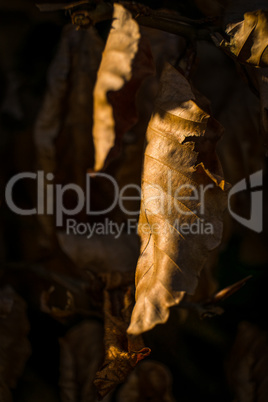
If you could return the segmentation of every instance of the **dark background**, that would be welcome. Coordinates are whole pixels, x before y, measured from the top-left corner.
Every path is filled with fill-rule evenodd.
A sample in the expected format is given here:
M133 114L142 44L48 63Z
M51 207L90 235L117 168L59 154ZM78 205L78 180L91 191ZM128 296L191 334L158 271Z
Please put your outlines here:
M9 211L4 201L4 190L8 179L18 172L35 170L35 148L33 142L33 127L45 93L48 67L56 51L63 26L70 21L62 12L40 13L32 0L0 0L0 170L1 205L0 210L1 228L0 234L1 284L11 284L28 303L28 312L31 328L29 337L32 345L32 354L14 393L14 402L59 401L58 379L59 355L58 338L64 335L70 325L61 324L39 310L38 292L39 283L35 276L22 273L11 264L32 264L44 257L34 240L37 226L33 221L22 221ZM175 312L165 327L158 327L153 333L148 335L148 341L153 347L152 358L165 363L173 371L174 393L178 401L194 401L198 398L213 402L225 402L232 399L226 382L225 365L236 334L237 325L244 320L254 323L261 329L267 330L267 299L266 295L268 250L267 245L267 213L265 212L263 234L257 234L227 219L227 228L214 273L220 289L252 274L252 277L243 289L222 303L226 313L222 316L202 321L193 315L180 326L173 325L177 318ZM193 78L200 90L211 99L215 115L227 128L226 137L219 146L219 152L227 180L233 184L259 169L267 169L258 126L253 133L250 122L258 117L259 100L250 91L240 75L236 64L211 46L201 44L198 48L198 64ZM176 9L193 18L204 16L194 2L150 1L145 3L155 8L164 7ZM16 190L16 196L21 205L28 206L32 203L31 188L22 186ZM247 215L250 208L250 194L244 193L236 202L236 212ZM102 36L106 35L106 24L100 24L97 28ZM264 208L266 209L267 194L264 187ZM241 157L241 149L246 150ZM266 186L266 174L263 180Z

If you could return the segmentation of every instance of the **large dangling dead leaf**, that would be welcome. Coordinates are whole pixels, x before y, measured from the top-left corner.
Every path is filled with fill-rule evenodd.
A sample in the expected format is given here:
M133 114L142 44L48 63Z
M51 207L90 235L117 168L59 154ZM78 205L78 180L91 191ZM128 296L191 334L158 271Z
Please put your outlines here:
M238 22L232 23L228 25L226 31L230 37L230 42L222 41L221 46L234 55L239 62L246 63L256 66L264 67L268 66L267 35L268 37L268 11L258 10L256 11L248 12L244 14L244 20Z
M145 39L142 39L139 26L128 11L121 5L115 3L114 7L113 22L103 55L94 92L94 120L93 135L95 147L95 170L100 170L105 166L108 156L112 158L117 154L120 142L124 133L130 129L137 122L137 114L135 102L136 94L143 80L148 76L154 73L154 69L153 60L149 44Z
M228 360L226 366L226 371L228 380L235 397L235 401L240 402L266 402L268 393L268 332L260 329L254 325L248 322L243 322L239 325L236 338Z
M9 286L0 291L0 358L0 398L1 402L11 402L11 396L9 389L15 387L19 378L23 372L25 364L29 357L30 353L30 345L27 336L29 329L29 324L26 315L26 307L25 303Z
M150 354L150 349L145 347L141 336L133 338L128 337L126 331L129 324L131 313L133 306L133 298L131 288L121 287L125 285L117 281L117 288L114 288L114 284L110 282L108 274L106 288L104 291L104 317L105 333L104 337L105 349L105 359L103 365L97 373L95 378L94 383L97 388L99 396L102 398L120 383L124 382L127 377L139 361L143 359ZM122 275L122 280L125 278Z
M140 186L143 161L144 146L146 131L153 109L154 101L158 91L159 81L165 62L172 64L176 63L179 54L181 54L185 47L185 40L181 37L155 29L141 27L142 36L149 40L156 70L156 74L144 81L137 95L137 109L139 118L137 122L123 137L121 154L117 164L117 168L114 176L120 189L129 184L134 184ZM131 212L135 211L139 211L140 205L140 201L131 198L124 203L126 210ZM129 190L129 194L137 197L137 190ZM138 214L134 217L138 220ZM134 216L130 215L133 220Z
M226 205L226 185L221 176L221 169L215 151L215 146L222 133L222 127L201 108L207 108L207 101L198 94L196 96L184 76L171 66L167 65L162 75L160 91L156 100L155 109L147 130L148 144L145 153L139 233L142 241L141 252L136 271L136 304L134 308L128 333L137 335L152 329L156 324L166 322L169 315L169 307L178 304L186 293L193 294L197 286L198 278L209 252L220 244L222 233L222 215Z

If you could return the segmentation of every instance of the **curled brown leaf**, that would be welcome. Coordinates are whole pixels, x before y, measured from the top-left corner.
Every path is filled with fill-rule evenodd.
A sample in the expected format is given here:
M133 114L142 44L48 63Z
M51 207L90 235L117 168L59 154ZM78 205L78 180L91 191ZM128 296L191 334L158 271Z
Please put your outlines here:
M85 190L85 177L88 168L93 166L94 155L92 134L93 90L104 44L94 28L92 27L84 31L76 31L74 26L68 25L63 30L61 39L55 56L49 68L47 79L47 88L42 106L37 117L34 134L37 164L38 169L44 172L44 194L47 201L45 208L53 208L53 197L49 197L46 191L47 187L51 182L64 184L75 183ZM40 234L40 243L43 247L53 250L57 244L55 236L55 227L54 216L47 214L38 214L38 219L42 230ZM73 199L72 191L64 199L65 205L71 206L77 201ZM52 172L55 177L50 176Z
M259 67L268 67L268 61L267 41L268 31L268 12L263 10L258 10L256 11L248 12L244 14L244 19L241 21L233 23L228 25L226 31L230 37L230 42L223 41L221 45L223 47L234 55L239 62L246 63Z
M57 307L51 306L50 308L49 303L51 294L55 291L55 287L51 286L48 290L49 291L44 291L41 293L40 302L40 306L42 311L52 316L57 319L63 319L71 316L74 315L75 311L74 298L71 292L67 290L66 293L66 304L64 309L61 309Z
M139 26L128 11L122 5L116 4L114 6L113 22L103 55L94 92L94 118L93 135L95 147L95 170L99 170L103 168L107 162L107 157L112 158L117 154L122 137L137 121L137 114L135 102L136 94L143 80L148 76L154 74L154 68L152 55L150 49L149 42L142 38Z
M98 391L99 397L102 398L106 395L119 384L123 382L131 372L138 362L142 360L150 354L150 349L144 346L143 341L141 337L129 338L126 332L129 322L131 313L133 306L133 302L131 294L131 289L122 288L115 290L104 290L104 314L105 334L104 338L105 348L105 357L103 365L97 373L95 378L94 383Z
M179 303L186 293L193 294L197 285L198 277L210 251L220 244L222 233L222 214L226 207L227 186L221 176L221 168L215 152L215 146L222 133L222 127L205 111L208 107L208 101L199 95L195 95L190 85L183 75L171 66L167 65L162 75L160 91L156 100L156 106L147 130L148 144L145 155L142 190L142 198L139 231L142 243L140 256L136 270L136 304L134 308L128 333L136 336L151 329L157 324L167 322L170 307ZM180 229L186 226L190 228L199 225L199 231L182 234ZM206 232L200 229L200 224L206 224L212 229ZM201 191L210 188L201 197Z

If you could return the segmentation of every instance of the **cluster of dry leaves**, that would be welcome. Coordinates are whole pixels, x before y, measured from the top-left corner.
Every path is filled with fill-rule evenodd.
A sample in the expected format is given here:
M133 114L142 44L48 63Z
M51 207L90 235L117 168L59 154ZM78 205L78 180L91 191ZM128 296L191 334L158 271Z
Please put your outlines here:
M1 275L0 302L0 401L9 402L31 353L26 303L19 294L23 294L29 306L50 316L68 329L60 339L60 397L63 402L93 402L100 398L122 402L147 401L175 401L171 383L176 380L167 365L151 359L140 362L152 353L143 337L150 342L149 331L171 319L174 326L181 326L192 312L200 318L222 314L221 302L239 290L246 282L246 278L218 292L218 285L213 272L218 262L222 237L225 245L238 229L225 214L229 184L223 179L223 169L229 182L233 183L264 166L263 158L267 135L267 62L268 12L245 9L245 16L225 24L228 37L213 31L210 43L193 44L188 38L139 25L127 5L113 4L113 17L107 40L103 39L94 27L78 30L71 24L63 29L59 45L49 68L45 94L30 136L34 139L35 169L54 174L54 184L76 183L85 190L85 173L91 174L93 190L91 200L94 209L102 210L111 203L112 193L108 183L93 174L99 171L112 175L121 189L127 184L141 184L142 190L139 219L139 235L123 233L118 240L111 235L74 236L56 228L53 215L40 215L35 219L21 220L22 224L31 225L29 238L21 239L24 260L30 261L23 265L11 266ZM236 340L225 366L232 396L239 402L264 402L268 397L267 380L268 339L267 332L248 322L239 324ZM176 219L191 226L202 219L213 226L214 232L182 235L174 223ZM240 250L245 259L249 248L258 244L261 263L268 260L263 236L248 235ZM243 82L238 80L234 64L226 64L226 54L238 63L242 73L260 97L259 110ZM198 187L211 185L204 197L204 211L202 217L193 212L200 206L187 185ZM222 17L223 2L209 1L205 13L216 18ZM127 221L129 215L116 208L107 217L120 224ZM77 222L102 222L103 216L88 216L83 209L76 217ZM181 215L170 200L174 197L174 189L182 186L184 191L176 201L180 203ZM76 199L71 192L66 194L63 205L74 207ZM130 200L127 206L128 212L136 211L140 203ZM250 106L254 105L245 124L238 128ZM30 203L35 203L34 187L28 190ZM235 199L237 209L243 211L244 199ZM144 224L152 228L156 223L159 231L143 231ZM221 140L224 128L212 115L211 111L226 128L226 138ZM228 75L228 88L219 73ZM225 107L221 106L227 92L229 104ZM12 102L3 105L13 114ZM234 16L231 5L224 16ZM264 137L253 138L260 129ZM205 6L196 1L203 13ZM199 92L203 87L207 98ZM176 318L172 317L171 311L176 311ZM45 185L52 182L45 178ZM171 189L167 179L171 179Z

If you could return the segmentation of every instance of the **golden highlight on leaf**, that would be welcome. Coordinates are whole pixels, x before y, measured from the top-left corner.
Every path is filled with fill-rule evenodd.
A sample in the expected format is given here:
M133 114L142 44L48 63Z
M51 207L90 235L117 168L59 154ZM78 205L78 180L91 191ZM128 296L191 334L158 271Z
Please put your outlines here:
M268 53L267 49L268 45L267 41L268 33L268 11L259 10L251 12L244 13L244 20L237 23L231 24L228 26L226 32L231 36L230 43L224 41L222 45L233 54L237 57L238 61L251 64L255 66L264 67L268 67Z
M139 232L141 239L141 252L136 271L136 304L134 308L128 333L136 336L151 329L157 324L167 322L170 307L180 303L186 293L193 295L196 288L200 272L207 258L209 252L220 244L222 233L222 215L226 205L226 185L221 176L221 168L215 152L215 146L222 133L222 127L207 113L208 103L205 98L195 94L185 77L170 65L166 65L162 78L154 112L147 130L148 144L145 153L144 169L142 183L142 199L139 226ZM181 230L186 227L190 228L187 234Z
M153 60L149 44L144 38L142 39L139 26L128 11L121 5L115 4L114 6L113 23L109 34L99 70L96 85L94 91L94 119L93 134L95 149L95 170L99 170L104 167L108 156L112 158L118 153L119 144L123 134L131 128L137 122L137 115L135 101L136 94L143 80L148 76L154 73L154 69Z
M110 290L104 289L104 315L105 333L104 337L105 349L105 359L103 365L97 373L94 382L98 392L99 397L102 398L106 395L119 384L125 381L127 377L138 363L150 354L151 350L143 345L143 341L141 336L135 337L128 337L126 332L130 319L131 313L133 306L133 298L131 288L122 288ZM110 282L109 277L107 282Z

